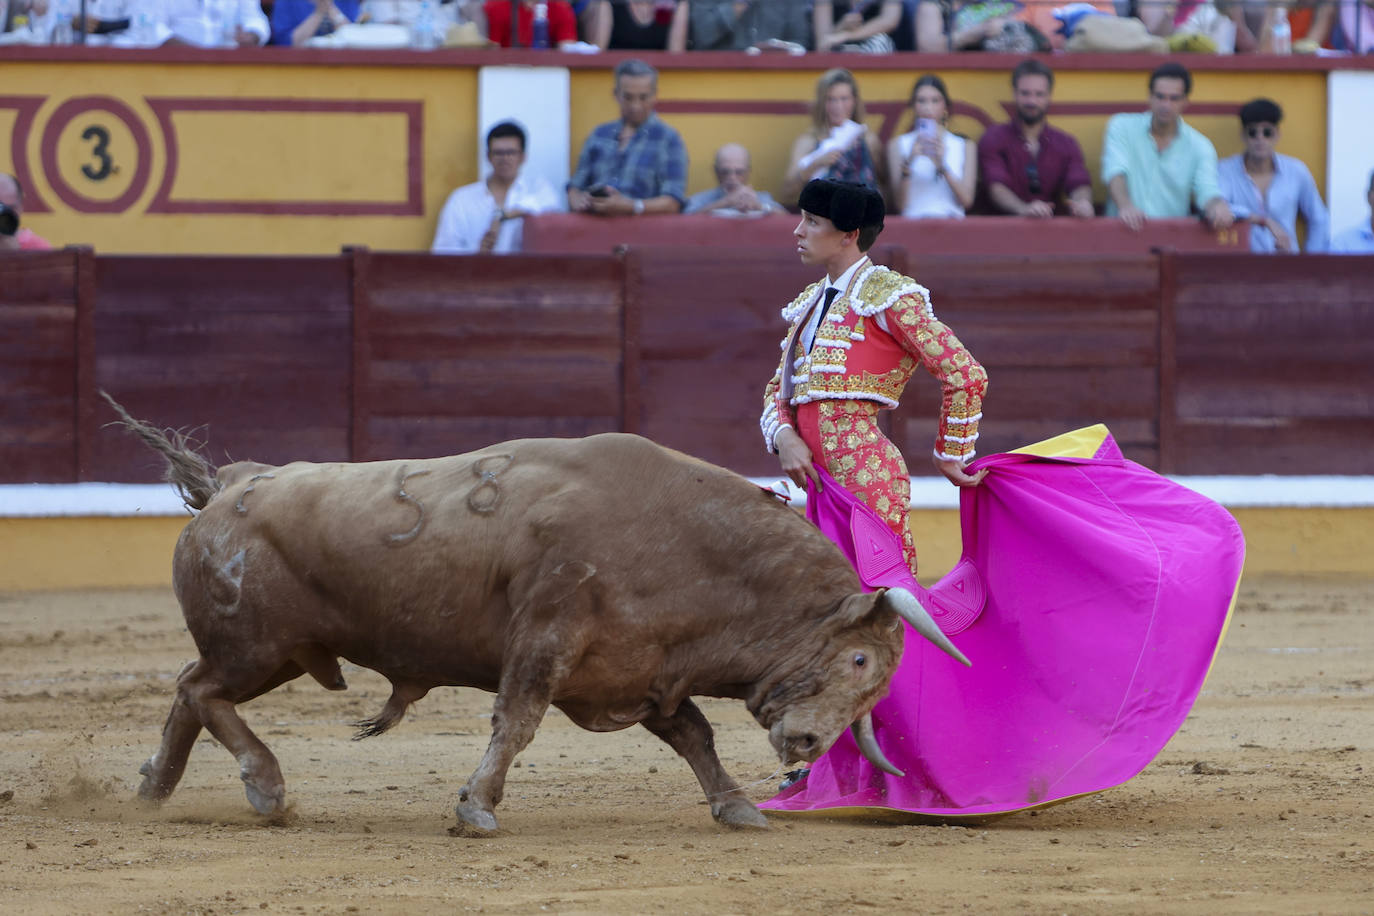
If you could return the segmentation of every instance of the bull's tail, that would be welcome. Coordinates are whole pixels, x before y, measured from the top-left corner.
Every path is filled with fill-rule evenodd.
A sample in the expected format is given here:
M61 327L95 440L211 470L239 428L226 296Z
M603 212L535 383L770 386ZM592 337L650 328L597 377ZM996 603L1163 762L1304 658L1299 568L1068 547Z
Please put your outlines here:
M106 392L101 389L100 394L111 406L119 416L119 423L164 458L167 463L164 479L176 488L188 509L201 510L222 487L215 477L215 470L206 459L196 452L188 435L178 430L161 430L145 422L132 418L125 409Z
M375 717L355 723L356 732L353 740L360 740L382 734L400 722L411 704L423 698L428 693L428 687L421 684L406 682L393 682L393 689L391 695L381 711Z

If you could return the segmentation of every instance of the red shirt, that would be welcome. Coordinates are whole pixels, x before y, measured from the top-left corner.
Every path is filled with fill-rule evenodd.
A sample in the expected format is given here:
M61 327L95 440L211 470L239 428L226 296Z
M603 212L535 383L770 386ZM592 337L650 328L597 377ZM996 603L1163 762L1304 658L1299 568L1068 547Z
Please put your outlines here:
M27 228L20 228L16 235L18 242L19 250L41 251L52 250L51 244L41 237L37 235Z
M562 41L577 41L576 19L571 6L566 0L551 0L548 4L549 38L551 47L556 48ZM510 2L506 0L489 0L483 6L488 24L488 37L503 47L510 47ZM533 37L534 10L532 4L521 2L519 7L518 22L520 47L531 48Z
M1047 124L1041 133L1038 152L1035 159L1040 185L1039 193L1031 194L1029 169L1031 157L1017 124L1011 122L994 125L986 130L978 144L980 178L986 185L1001 183L1023 201L1039 200L1058 205L1062 197L1080 187L1091 185L1091 178L1086 168L1080 147L1072 136Z

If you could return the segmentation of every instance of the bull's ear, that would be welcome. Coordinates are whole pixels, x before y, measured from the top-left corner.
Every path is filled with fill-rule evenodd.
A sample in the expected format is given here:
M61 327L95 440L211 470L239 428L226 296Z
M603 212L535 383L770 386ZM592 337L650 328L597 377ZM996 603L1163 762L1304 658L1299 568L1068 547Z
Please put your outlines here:
M885 622L894 630L900 629L900 618L883 599L886 589L880 589L873 592L851 594L842 601L838 609L837 616L843 626L857 625L866 622Z

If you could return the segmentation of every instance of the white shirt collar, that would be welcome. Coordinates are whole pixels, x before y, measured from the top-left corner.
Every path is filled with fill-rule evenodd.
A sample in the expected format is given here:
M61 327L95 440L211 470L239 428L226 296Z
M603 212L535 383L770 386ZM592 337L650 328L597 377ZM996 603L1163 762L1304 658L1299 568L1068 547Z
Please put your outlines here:
M828 276L827 279L826 288L832 287L837 288L841 294L847 289L854 275L860 268L868 263L868 258L866 254L857 259L839 278L832 281Z

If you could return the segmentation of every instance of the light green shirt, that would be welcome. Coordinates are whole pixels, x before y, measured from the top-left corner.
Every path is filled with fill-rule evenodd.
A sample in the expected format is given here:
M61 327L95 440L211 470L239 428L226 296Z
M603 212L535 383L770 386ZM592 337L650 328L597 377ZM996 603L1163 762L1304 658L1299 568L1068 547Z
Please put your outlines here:
M1187 218L1192 200L1200 211L1207 202L1220 195L1217 155L1212 143L1202 134L1179 119L1177 137L1160 153L1150 132L1151 113L1114 114L1108 121L1104 140L1102 160L1102 181L1108 184L1115 175L1124 175L1131 200L1148 218ZM1106 213L1113 216L1118 211L1109 194Z

